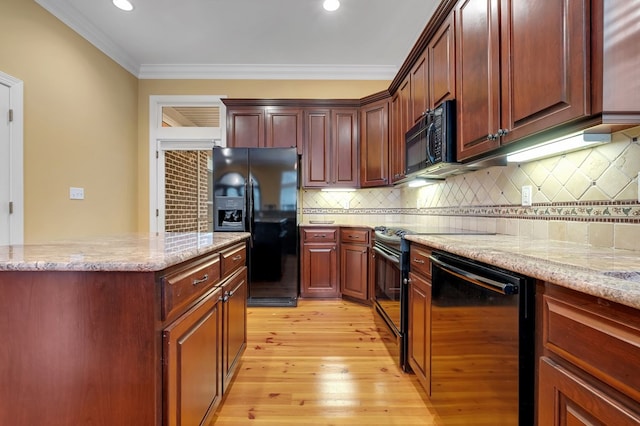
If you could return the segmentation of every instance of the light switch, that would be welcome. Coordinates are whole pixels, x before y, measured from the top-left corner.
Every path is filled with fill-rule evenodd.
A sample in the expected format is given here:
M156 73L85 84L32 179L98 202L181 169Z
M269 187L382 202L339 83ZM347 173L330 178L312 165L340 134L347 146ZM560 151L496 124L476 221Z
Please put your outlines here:
M69 191L69 195L70 199L75 200L83 200L84 198L84 188L74 187L70 187Z

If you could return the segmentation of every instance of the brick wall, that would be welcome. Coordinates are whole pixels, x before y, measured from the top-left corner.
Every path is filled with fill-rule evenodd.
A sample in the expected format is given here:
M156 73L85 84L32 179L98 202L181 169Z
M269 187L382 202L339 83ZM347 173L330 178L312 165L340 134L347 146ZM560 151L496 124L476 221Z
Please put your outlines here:
M207 218L208 212L207 201L209 197L207 161L209 153L205 151L166 151L165 156L165 232L206 232L208 228Z

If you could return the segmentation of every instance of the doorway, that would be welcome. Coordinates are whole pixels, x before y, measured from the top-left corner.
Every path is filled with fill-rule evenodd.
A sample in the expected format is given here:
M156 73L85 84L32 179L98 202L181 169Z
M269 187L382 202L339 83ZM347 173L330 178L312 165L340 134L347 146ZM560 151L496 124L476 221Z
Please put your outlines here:
M226 109L221 100L222 96L150 96L150 183L149 187L150 225L150 232L209 232L213 231L212 196L212 150L214 146L225 146L226 122Z
M23 85L22 81L0 72L0 245L11 245L22 244L24 239L23 198Z

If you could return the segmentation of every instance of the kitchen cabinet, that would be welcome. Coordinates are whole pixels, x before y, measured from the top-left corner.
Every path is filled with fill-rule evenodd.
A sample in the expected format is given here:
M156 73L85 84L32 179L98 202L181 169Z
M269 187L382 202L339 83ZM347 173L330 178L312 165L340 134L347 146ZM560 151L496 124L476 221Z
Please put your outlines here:
M410 128L412 124L411 110L411 98L410 89L411 85L409 76L407 76L402 83L392 98L390 109L390 137L389 144L390 166L390 173L393 184L405 177L405 134Z
M305 109L304 115L305 121L305 133L303 155L303 186L308 188L319 187L358 187L358 114L356 108L340 108L328 109Z
M163 331L165 394L166 425L197 424L204 424L211 419L222 397L221 351L223 347L222 338L222 289L216 288L207 295L204 299L174 322Z
M429 87L428 81L429 79L428 50L426 50L418 59L410 72L411 86L410 85L412 120L413 124L417 123L423 116L425 112L429 109L429 95L428 91Z
M342 296L346 296L361 302L368 302L369 296L368 290L369 284L369 279L370 231L367 229L349 228L340 228L340 288Z
M640 376L636 373L640 360L640 316L637 310L546 283L538 287L538 298L541 302L541 316L538 320L542 341L541 356L539 360L538 395L538 425L640 425Z
M409 293L408 332L408 360L412 370L427 393L431 395L431 279L430 256L431 250L423 246L411 244L410 248L409 263L410 267L408 287Z
M429 43L428 48L428 62L429 66L428 77L428 108L432 109L439 105L446 100L455 99L456 94L455 89L455 16L452 12L439 28Z
M222 287L222 301L223 317L222 340L222 391L225 393L233 377L242 355L246 349L247 339L247 324L246 320L247 300L247 268L244 267L225 282Z
M303 135L302 128L302 108L278 106L247 106L237 107L229 106L227 110L227 146L232 147L243 147L254 148L258 147L277 148L283 148L296 147L300 154L302 151L302 139Z
M455 9L456 33L456 92L458 119L458 161L478 157L501 146L559 125L586 117L590 113L589 106L589 4L588 0L526 2L511 0L460 0Z
M389 101L388 97L366 105L361 108L360 117L361 134L360 149L360 186L364 187L385 186L389 184L389 133L388 129Z
M338 228L328 228L301 228L301 284L300 294L302 298L333 298L340 297L338 270Z

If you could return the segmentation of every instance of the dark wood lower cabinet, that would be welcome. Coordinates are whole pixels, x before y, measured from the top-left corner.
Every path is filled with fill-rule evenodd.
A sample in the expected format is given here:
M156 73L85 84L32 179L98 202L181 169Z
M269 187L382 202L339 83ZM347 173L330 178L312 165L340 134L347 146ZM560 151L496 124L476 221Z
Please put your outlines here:
M425 279L412 272L409 275L410 279L409 286L409 326L408 357L409 363L413 371L429 395L431 394L431 375L430 371L431 359L431 283Z
M341 266L340 288L343 296L348 296L366 302L368 298L368 246L359 244L348 244L342 243L340 248L341 258L340 262Z
M229 279L223 286L223 314L224 318L223 325L223 354L222 358L223 362L223 390L225 392L234 374L239 361L246 348L247 338L246 316L247 302L247 268L245 267Z
M592 382L575 374L546 357L540 359L539 372L539 414L538 425L559 426L594 426L598 425L625 426L636 426L640 424L640 414L637 410L638 404L635 411L628 406L611 396L609 392L604 391Z
M169 426L190 425L199 425L212 416L222 397L222 328L223 292L221 288L216 288L203 300L165 329L163 333L164 362L165 368L164 380L165 398L165 424Z

